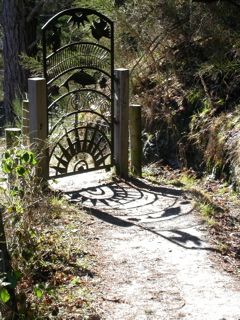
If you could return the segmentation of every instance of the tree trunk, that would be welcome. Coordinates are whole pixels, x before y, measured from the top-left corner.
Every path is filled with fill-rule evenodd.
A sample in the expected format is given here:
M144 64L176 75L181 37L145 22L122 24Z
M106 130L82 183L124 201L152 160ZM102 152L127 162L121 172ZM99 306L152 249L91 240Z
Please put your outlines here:
M5 119L7 123L12 123L14 119L13 103L17 98L20 104L24 98L24 92L27 92L27 80L29 76L29 72L20 64L20 54L24 53L31 57L36 57L38 51L37 44L39 36L37 36L38 20L39 13L44 5L47 3L47 0L2 0L2 17L3 39L4 78L4 99ZM59 1L49 0L48 5L58 9L67 7L71 5L72 0L63 0Z
M15 99L21 99L22 93L26 91L27 77L26 73L23 69L19 62L19 54L26 51L25 21L24 16L24 5L23 0L8 0L3 2L3 9L2 13L3 21L2 25L3 27L3 46L4 68L4 105L6 121L8 122L12 122L14 118L14 115L12 106Z

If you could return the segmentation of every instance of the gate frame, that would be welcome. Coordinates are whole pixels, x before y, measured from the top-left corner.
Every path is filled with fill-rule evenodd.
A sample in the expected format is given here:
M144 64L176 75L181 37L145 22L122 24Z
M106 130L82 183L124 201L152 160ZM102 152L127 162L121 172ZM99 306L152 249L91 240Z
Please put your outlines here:
M80 13L86 14L86 18L89 15L94 15L108 23L111 31L110 44L109 48L104 46L103 47L104 49L109 50L110 56L110 71L108 74L111 80L110 91L110 95L109 95L111 106L111 134L110 132L111 142L111 164L103 166L107 169L115 165L114 152L114 97L114 23L109 18L97 11L92 9L77 7L79 8L72 8L63 10L59 12L47 21L42 28L43 59L44 76L46 80L46 85L50 84L55 79L59 76L63 75L65 72L63 72L56 76L55 74L53 78L48 77L47 70L47 57L49 57L56 52L60 52L64 47L61 46L59 49L53 50L52 54L47 56L47 39L46 35L47 30L57 22L60 17L69 15L73 18L73 23L83 23L75 20L74 19ZM66 47L77 45L86 44L95 45L100 47L102 46L98 43L89 42L83 41L69 43ZM92 66L84 65L80 65L79 68L83 67L84 68L94 69L98 70L98 67L94 68ZM77 172L71 172L63 175L65 176L77 174ZM47 123L47 132L48 138L50 133L49 130L49 123ZM78 68L76 67L70 69L66 69L66 73L67 72ZM99 68L99 71L102 71L104 74L104 70ZM101 170L97 168L93 170ZM57 174L54 178L58 178ZM47 122L49 121L47 116Z

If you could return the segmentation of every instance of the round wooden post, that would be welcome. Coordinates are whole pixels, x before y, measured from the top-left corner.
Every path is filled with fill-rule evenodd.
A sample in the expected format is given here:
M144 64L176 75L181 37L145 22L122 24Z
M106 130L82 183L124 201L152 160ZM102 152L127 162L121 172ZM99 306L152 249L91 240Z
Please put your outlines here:
M46 78L29 78L28 81L29 107L30 117L30 141L33 151L40 157L39 163L38 177L48 179L49 175L48 159L47 144L47 134L48 130L47 115L47 99Z
M114 155L116 166L116 173L120 176L126 178L128 175L128 158L129 132L128 128L129 116L129 69L115 69L115 87L114 110L114 121L115 119L114 128Z
M139 105L130 105L129 112L130 112L129 117L130 115L130 139L131 161L131 171L133 174L141 177L142 173L142 147L141 132L142 128L141 123L141 106Z

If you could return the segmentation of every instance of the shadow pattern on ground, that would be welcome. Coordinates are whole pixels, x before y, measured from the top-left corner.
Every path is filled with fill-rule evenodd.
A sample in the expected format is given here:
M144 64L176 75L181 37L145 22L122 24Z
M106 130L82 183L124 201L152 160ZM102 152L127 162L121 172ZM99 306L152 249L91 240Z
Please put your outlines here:
M191 229L194 225L201 225L203 221L197 221L189 218L194 209L194 207L186 196L182 190L172 187L167 188L158 184L152 185L147 180L135 179L124 180L120 179L116 179L110 182L105 182L93 187L88 187L77 190L64 192L70 202L79 203L93 215L98 218L110 224L125 228L136 226L141 229L150 232L186 249L196 249L216 251L216 250L206 245L205 241L187 231Z

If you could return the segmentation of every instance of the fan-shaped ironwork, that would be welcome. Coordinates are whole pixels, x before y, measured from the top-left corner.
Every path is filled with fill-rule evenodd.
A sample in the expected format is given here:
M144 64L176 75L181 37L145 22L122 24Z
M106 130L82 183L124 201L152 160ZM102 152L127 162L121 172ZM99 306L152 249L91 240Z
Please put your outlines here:
M78 127L64 133L55 145L50 155L50 168L55 170L55 176L76 173L98 169L109 168L111 165L111 145L109 140L100 127L82 126L83 127Z

